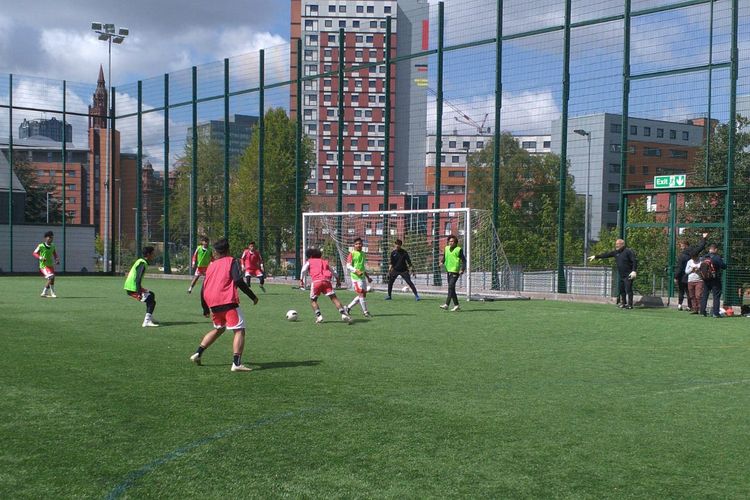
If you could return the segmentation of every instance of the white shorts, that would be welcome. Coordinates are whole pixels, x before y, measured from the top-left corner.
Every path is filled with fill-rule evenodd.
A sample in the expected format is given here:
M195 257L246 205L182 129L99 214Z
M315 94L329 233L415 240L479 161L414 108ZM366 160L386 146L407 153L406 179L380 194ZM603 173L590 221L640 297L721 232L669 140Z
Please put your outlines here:
M244 318L241 309L238 307L229 310L215 313L211 313L214 328L226 328L232 330L245 329Z

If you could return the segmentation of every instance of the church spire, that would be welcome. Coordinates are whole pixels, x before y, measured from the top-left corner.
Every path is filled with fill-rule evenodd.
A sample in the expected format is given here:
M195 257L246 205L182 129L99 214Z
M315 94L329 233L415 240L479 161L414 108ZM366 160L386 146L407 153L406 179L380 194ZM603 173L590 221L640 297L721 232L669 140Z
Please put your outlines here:
M101 64L98 77L96 89L93 94L93 105L89 107L89 128L94 128L107 129L107 112L108 94L102 66Z

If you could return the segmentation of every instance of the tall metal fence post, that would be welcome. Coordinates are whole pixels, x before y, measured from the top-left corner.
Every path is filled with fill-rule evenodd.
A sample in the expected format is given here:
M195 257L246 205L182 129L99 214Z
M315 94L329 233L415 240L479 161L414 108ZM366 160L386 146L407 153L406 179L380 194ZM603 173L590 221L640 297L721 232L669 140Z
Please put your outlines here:
M67 240L67 223L66 188L68 175L67 174L67 137L66 133L67 113L66 101L67 89L67 82L63 79L63 110L62 117L63 121L62 132L62 188L61 186L62 201L62 271L66 272Z
M493 136L493 186L492 219L495 230L499 232L500 226L500 149L501 136L500 132L501 124L502 92L502 57L503 15L503 0L497 0L496 8L495 69L495 116ZM491 264L492 282L492 289L500 289L500 281L498 276L497 263L496 259L493 259ZM493 238L493 246L496 247L498 243L498 238Z
M391 140L390 135L391 107L392 101L391 85L392 17L387 15L386 22L385 58L385 89L384 132L385 138L382 165L382 173L384 182L383 201L383 210L390 210L390 160ZM382 256L381 263L381 273L385 279L389 264L389 249L386 243L390 234L389 221L389 217L385 217L383 227L383 236L381 247Z
M437 53L436 126L435 158L434 209L440 209L441 169L442 139L443 90L444 33L445 23L444 14L444 4L442 1L438 3L438 30ZM437 262L439 258L440 232L440 212L434 214L433 221L433 262ZM442 276L440 266L435 266L433 273L433 284L436 286L442 286Z
M198 159L199 149L198 145L197 92L197 67L193 65L192 70L192 142L191 155L190 202L190 224L189 247L188 251L189 255L192 253L197 243L197 208L198 204L197 195ZM194 269L191 262L190 269L190 274L194 273Z
M710 1L709 32L708 61L708 91L707 116L704 124L705 144L705 151L704 153L705 159L704 183L708 186L709 171L711 152L711 138L712 94L713 72L713 49L714 27L714 1Z
M738 15L739 9L738 0L732 0L731 39L730 95L727 167L727 175L725 204L723 244L724 259L729 267L732 263L731 238L733 212L732 208L735 182L734 176L737 120L736 116L737 112L736 107L739 59L738 46ZM735 283L735 271L725 273L725 278L723 282L723 291L724 301L729 305L735 305L738 301L738 297L730 291L737 290Z
M620 153L620 186L618 228L619 238L624 239L625 235L625 227L627 219L626 214L626 201L623 193L626 183L626 173L628 165L627 150L628 152L628 130L629 122L628 118L629 110L630 81L631 19L631 0L625 0L625 8L623 24L624 28L623 39L622 97L622 107Z
M344 154L343 145L344 136L343 131L345 125L344 118L344 74L345 52L345 32L343 28L339 28L338 74L338 126L337 149L337 187L336 212L343 212L343 158ZM339 281L343 282L344 272L340 254L337 259L337 272ZM343 237L342 230L342 216L337 216L337 236L341 241Z
M142 230L143 220L142 165L143 150L142 145L142 81L139 80L137 84L137 150L136 173L135 177L136 197L135 231L136 249L142 248L143 239ZM147 241L149 235L146 235Z
M231 135L230 136L229 117L229 58L224 58L224 90L223 101L224 107L224 135L223 174L223 194L224 198L223 203L223 237L229 239L229 155Z
M169 165L170 161L169 128L169 74L164 74L164 171L163 194L163 235L164 247L163 262L164 274L171 274L171 269L169 239L169 199L170 195L169 184Z
M119 141L115 141L116 137L116 87L111 86L109 117L110 128L108 132L109 136L109 156L110 160L106 168L111 169L116 158L121 170L121 164L119 152L120 146ZM114 236L114 216L113 218L114 196L109 195L109 210L110 214L109 221L109 226L110 234ZM114 237L108 237L109 245L109 260L113 262L114 256ZM109 262L105 262L103 268L104 272L114 273L114 266L109 267ZM113 177L110 174L110 179ZM109 173L112 174L111 170Z
M9 164L8 184L9 188L8 205L9 243L9 271L13 273L13 255L14 251L13 236L13 182L14 172L13 133L13 74L9 74L9 134L8 138L9 148L8 158Z
M557 255L557 293L567 293L567 284L564 265L565 255L565 215L567 180L567 145L568 111L570 88L570 44L571 22L571 0L566 0L565 7L563 65L563 75L561 133L559 181L558 222Z
M295 190L295 278L299 279L302 266L302 255L301 251L302 237L302 198L303 180L302 173L303 169L302 158L302 39L298 38L296 46L297 51L296 78L296 119L295 142L295 163L296 167Z
M264 255L264 237L265 233L264 220L264 204L265 182L265 78L265 57L264 50L260 49L259 58L259 139L258 162L258 230L257 241L260 254Z

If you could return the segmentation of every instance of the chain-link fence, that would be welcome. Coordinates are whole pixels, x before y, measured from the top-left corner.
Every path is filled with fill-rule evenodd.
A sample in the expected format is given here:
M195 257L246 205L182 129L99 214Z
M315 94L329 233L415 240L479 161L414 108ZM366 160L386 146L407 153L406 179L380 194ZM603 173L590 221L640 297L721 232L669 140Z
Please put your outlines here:
M164 273L190 273L192 254L201 236L229 238L235 254L254 240L273 275L295 275L301 264L301 212L471 207L491 210L504 250L522 284L559 293L603 294L613 287L610 274L589 269L589 257L612 249L616 238L624 238L640 259L636 290L645 295L673 296L680 241L696 244L706 232L728 262L724 294L727 303L739 303L750 284L750 230L748 184L750 176L750 51L739 49L750 42L750 4L736 0L543 0L385 1L366 5L351 1L329 4L306 0L292 3L290 43L128 84L83 84L12 75L0 77L0 218L6 250L0 253L2 272L32 271L35 264L27 247L49 228L55 231L64 271L121 271L144 244L156 245ZM418 241L439 250L447 229L437 221L435 233ZM374 238L365 247L379 248Z

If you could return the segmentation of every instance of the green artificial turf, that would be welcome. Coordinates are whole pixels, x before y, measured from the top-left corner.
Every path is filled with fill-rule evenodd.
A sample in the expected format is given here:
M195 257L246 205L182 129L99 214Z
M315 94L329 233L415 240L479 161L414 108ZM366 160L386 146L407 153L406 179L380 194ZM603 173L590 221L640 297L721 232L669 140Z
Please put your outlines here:
M141 328L144 306L124 295L121 278L58 277L57 299L40 299L41 278L0 278L1 355L0 384L0 498L613 498L750 498L750 432L750 318L713 319L665 309L623 311L611 306L548 301L466 302L459 314L439 310L442 297L426 297L420 302L400 292L388 303L379 292L368 297L373 319L354 311L355 324L344 325L328 299L320 299L326 323L315 325L306 293L284 285L268 285L257 306L242 300L248 330L244 361L255 369L250 373L231 373L231 331L205 352L200 368L187 360L211 324L202 317L198 294L186 295L187 281L146 279L145 285L156 292L158 328ZM292 324L284 319L287 309L299 310L301 320ZM354 294L344 290L339 295L348 302Z

